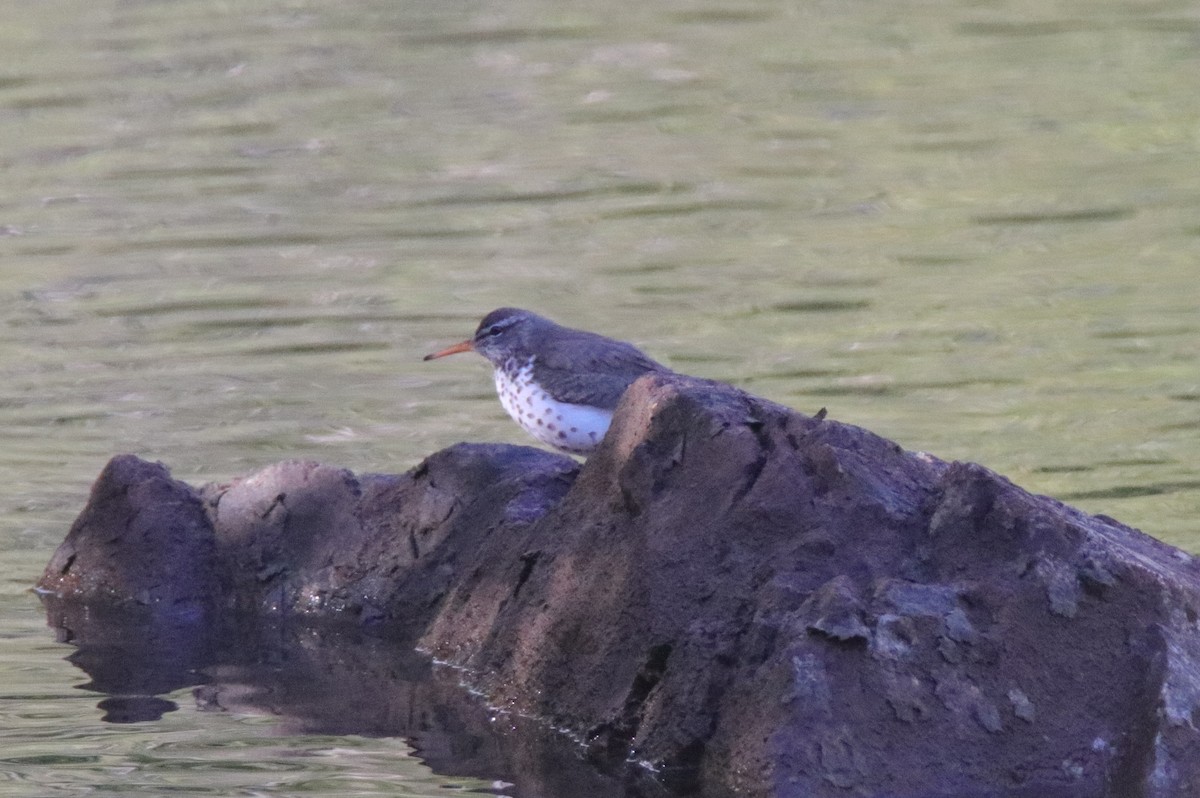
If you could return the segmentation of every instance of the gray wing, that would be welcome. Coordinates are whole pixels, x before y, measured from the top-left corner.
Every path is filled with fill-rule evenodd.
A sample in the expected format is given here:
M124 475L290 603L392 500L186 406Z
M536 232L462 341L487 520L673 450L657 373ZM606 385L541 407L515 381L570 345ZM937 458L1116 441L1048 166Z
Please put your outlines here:
M621 396L631 383L645 373L669 373L669 369L654 361L630 344L583 331L569 330L569 334L560 334L553 343L544 350L535 369L534 379L540 382L553 381L557 398L562 401L574 404L586 404L610 410L615 408Z

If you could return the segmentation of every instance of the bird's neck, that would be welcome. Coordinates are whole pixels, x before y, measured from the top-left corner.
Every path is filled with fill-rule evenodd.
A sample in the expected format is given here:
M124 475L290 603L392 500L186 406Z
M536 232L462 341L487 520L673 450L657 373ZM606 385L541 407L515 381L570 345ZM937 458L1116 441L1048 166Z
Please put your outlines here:
M523 357L511 355L500 361L494 362L493 366L498 375L502 374L506 376L510 379L515 379L517 375L527 370L531 370L533 365L533 356Z

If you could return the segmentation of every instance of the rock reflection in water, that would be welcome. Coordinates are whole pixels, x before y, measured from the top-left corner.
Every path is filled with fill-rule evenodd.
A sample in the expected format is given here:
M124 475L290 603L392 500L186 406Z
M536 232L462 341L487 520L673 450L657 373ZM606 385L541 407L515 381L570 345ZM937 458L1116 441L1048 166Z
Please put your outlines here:
M49 625L57 631L58 639L77 648L67 659L91 678L81 688L105 695L97 704L106 722L131 723L157 720L180 707L163 696L192 686L197 709L277 716L281 733L390 736L407 739L418 757L439 774L512 783L504 792L517 798L557 798L584 795L594 798L637 798L669 794L664 787L638 773L607 774L585 760L582 747L537 723L490 710L464 690L454 669L439 667L410 647L371 636L353 628L245 620L211 627L165 619L149 612L121 611L63 601L51 595L42 595Z

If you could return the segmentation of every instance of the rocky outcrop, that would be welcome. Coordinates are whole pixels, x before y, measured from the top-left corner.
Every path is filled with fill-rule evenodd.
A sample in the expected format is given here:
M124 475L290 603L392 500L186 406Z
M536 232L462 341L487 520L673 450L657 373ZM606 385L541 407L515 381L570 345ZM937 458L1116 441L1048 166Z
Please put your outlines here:
M231 483L194 490L170 479L165 468L126 456L113 459L97 482L92 499L39 582L68 601L136 604L158 613L210 619L238 613L351 619L383 636L410 636L438 660L454 664L491 703L569 731L601 759L640 761L673 788L716 796L1182 796L1200 794L1200 567L1192 557L1122 525L1028 493L982 467L911 453L862 429L796 413L720 384L653 374L628 390L602 446L581 468L567 458L521 447L463 444L435 454L405 476L358 475L313 463L283 463Z

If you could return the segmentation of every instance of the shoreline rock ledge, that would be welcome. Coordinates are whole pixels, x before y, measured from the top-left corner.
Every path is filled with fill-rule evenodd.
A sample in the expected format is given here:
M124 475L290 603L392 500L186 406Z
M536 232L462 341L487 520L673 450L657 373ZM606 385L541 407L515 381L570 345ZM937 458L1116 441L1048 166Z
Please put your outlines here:
M284 462L228 483L195 489L172 479L166 468L125 454L112 459L98 479L88 503L38 583L58 601L133 606L202 624L240 613L350 619L383 635L409 635L429 654L456 667L495 706L533 716L579 737L598 758L649 764L672 789L708 796L1030 796L1200 796L1200 562L1123 524L1028 493L981 466L912 453L861 428L800 414L727 386L673 375L650 375L629 389L602 446L585 464L527 447L461 444L436 453L405 475L361 475L313 462Z

